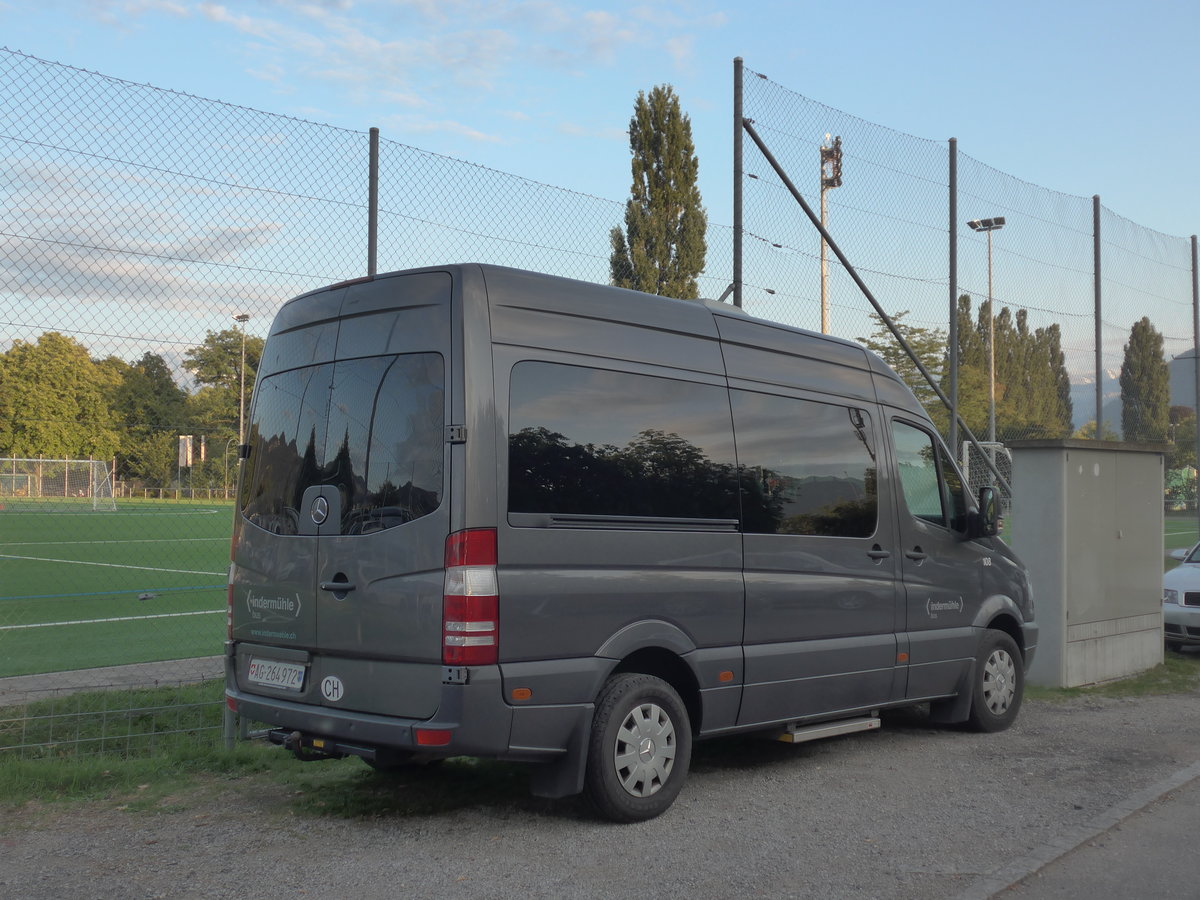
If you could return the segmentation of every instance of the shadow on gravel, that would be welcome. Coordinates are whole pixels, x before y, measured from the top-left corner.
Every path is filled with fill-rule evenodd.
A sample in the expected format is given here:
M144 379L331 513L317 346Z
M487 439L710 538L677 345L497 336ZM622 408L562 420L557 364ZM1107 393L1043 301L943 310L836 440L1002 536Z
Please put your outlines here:
M288 780L295 790L290 799L291 807L300 814L356 819L406 819L444 816L467 810L497 816L519 815L568 820L595 820L595 814L581 796L551 801L529 795L530 767L513 763L460 758L433 765L417 765L386 773L373 771L357 760L303 764ZM794 745L751 734L695 743L689 778L720 778L736 772L767 772L778 767L802 765L857 742L870 741L888 733L946 731L947 726L929 724L927 707L884 713L882 732L860 733Z
M305 768L314 770L312 776L304 772L291 779L297 789L291 799L292 809L303 814L357 819L420 818L443 816L466 810L497 815L517 814L572 819L586 819L592 814L580 798L552 801L531 796L529 792L529 768L519 764L457 757L436 765L414 766L389 772L376 772L356 760L305 764Z

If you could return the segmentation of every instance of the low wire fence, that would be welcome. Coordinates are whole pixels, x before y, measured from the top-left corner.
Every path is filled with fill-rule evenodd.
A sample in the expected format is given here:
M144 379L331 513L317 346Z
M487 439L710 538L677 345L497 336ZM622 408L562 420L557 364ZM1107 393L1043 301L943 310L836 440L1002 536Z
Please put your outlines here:
M0 453L11 459L104 459L114 503L95 505L96 493L39 504L31 472L0 466L0 622L0 754L60 755L111 749L150 753L170 736L141 729L150 709L178 709L167 731L215 737L219 732L221 647L236 454L263 339L276 308L290 296L367 271L370 135L107 77L0 49L0 153L4 154L7 214L0 230ZM873 291L945 380L956 357L961 411L981 437L994 416L996 440L1093 431L1098 383L1101 437L1127 430L1118 378L1133 323L1145 316L1161 339L1162 361L1170 376L1169 425L1178 470L1194 464L1194 415L1193 269L1187 240L1159 234L1099 208L1102 304L1096 316L1094 202L1030 185L959 153L956 191L951 192L950 145L908 136L829 108L749 71L741 102L753 122ZM466 260L514 266L598 282L609 281L610 230L623 222L624 201L582 195L385 139L379 141L378 269L385 270ZM823 304L831 333L872 343L904 371L904 363L841 264L827 252L777 173L749 148L743 161L743 229L710 222L701 295L722 296L740 271L742 305L754 315L819 330ZM981 358L985 333L994 363L995 402L988 402ZM1000 230L976 231L967 222L1002 217ZM951 277L951 235L957 237L957 275Z

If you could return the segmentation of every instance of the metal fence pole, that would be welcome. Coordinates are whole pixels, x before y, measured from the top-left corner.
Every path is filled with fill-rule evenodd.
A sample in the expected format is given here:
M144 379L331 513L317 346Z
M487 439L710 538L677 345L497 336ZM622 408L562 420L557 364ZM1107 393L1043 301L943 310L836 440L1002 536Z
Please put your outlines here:
M377 268L377 242L379 151L379 128L371 127L369 131L369 156L368 199L367 274L372 276L376 274Z
M1093 229L1094 283L1094 330L1095 352L1095 372L1096 384L1095 389L1096 417L1095 440L1102 440L1103 384L1102 334L1101 310L1102 304L1101 267L1101 208L1099 195L1093 195Z
M733 302L736 307L742 307L742 293L743 273L742 262L743 240L743 131L742 127L743 109L743 58L734 57L734 105L733 182Z
M959 453L957 416L958 410L958 380L959 342L957 312L958 298L958 264L957 231L958 208L957 201L957 138L950 138L948 152L949 206L949 317L948 364L950 415L948 436L951 452L957 457Z
M1196 416L1196 443L1197 463L1200 464L1200 271L1198 267L1197 236L1192 234L1191 242L1192 297L1194 354L1193 358L1194 378L1194 408ZM1198 527L1200 527L1200 484L1198 484L1196 509L1198 518Z

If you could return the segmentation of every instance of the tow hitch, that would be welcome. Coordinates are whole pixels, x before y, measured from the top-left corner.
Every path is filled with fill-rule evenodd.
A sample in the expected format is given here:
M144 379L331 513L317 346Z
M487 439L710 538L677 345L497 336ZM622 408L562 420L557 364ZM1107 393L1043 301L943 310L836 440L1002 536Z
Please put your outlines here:
M266 734L270 742L281 746L290 752L299 760L304 762L328 759L339 759L354 755L373 762L378 754L375 748L348 744L343 742L304 734L299 731L289 731L285 729L273 729Z

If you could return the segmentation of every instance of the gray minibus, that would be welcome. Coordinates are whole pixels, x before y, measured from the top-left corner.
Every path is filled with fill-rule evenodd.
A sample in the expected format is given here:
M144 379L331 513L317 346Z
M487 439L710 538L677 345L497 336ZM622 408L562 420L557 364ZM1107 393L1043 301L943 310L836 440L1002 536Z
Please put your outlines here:
M1013 723L1038 635L1029 583L1021 563L997 536L997 502L991 487L972 497L927 415L895 373L858 344L756 319L724 303L675 300L501 267L465 263L374 276L303 294L282 306L268 335L256 382L239 484L228 593L227 704L243 718L269 725L271 739L304 758L357 755L381 770L444 757L477 756L532 763L532 791L551 798L585 792L601 815L620 821L646 820L669 808L687 776L693 741L756 731L790 742L878 727L880 710L928 703L933 720L995 732Z

